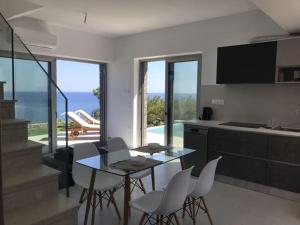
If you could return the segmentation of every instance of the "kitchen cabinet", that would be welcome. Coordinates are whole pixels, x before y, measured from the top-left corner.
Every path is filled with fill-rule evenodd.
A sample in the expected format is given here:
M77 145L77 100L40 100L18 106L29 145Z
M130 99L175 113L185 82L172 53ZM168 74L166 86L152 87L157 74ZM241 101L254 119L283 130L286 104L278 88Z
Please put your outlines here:
M300 38L292 38L294 39L279 40L277 43L277 47L276 66L279 67L285 67L296 66L300 66Z
M208 160L210 161L220 156L224 157L219 162L217 169L217 174L220 174L226 176L235 178L249 181L261 184L266 184L267 163L266 162L253 159L245 157L221 153L219 152L208 152Z
M279 163L275 163L269 162L268 164L267 175L267 179L266 183L269 187L270 186L291 191L294 192L300 193L300 166L293 166L285 164Z
M189 125L185 125L184 128L184 147L196 150L195 152L191 154L184 157L183 160L183 164L185 168L189 168L190 166L194 166L192 173L193 176L199 176L201 172L207 161L207 140L208 128L206 127L202 127Z
M300 193L300 138L296 137L292 137L269 134L248 132L214 128L209 128L208 133L208 149L207 147L208 160L212 160L219 156L223 156L217 168L217 173L222 175L269 186Z
M300 164L300 138L291 137L279 136L271 136L270 135L269 140L268 158L275 161L287 162L289 163Z
M230 130L226 130L214 128L210 128L209 131L208 142L209 150L227 153L231 153L243 155L247 156L260 157L265 158L267 154L268 140L267 135L261 134L252 133L235 131Z

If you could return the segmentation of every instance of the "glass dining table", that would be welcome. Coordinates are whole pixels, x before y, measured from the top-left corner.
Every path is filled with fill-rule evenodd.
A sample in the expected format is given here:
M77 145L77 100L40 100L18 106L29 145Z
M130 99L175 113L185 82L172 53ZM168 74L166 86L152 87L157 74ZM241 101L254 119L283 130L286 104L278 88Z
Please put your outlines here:
M185 169L183 157L196 151L191 149L185 148L170 148L167 150L155 153L151 153L140 152L136 149L130 150L130 155L134 156L141 155L147 159L150 163L144 163L133 170L121 169L115 166L118 162L111 163L110 158L118 158L119 151L112 152L106 153L76 161L79 164L87 167L92 170L89 188L85 213L84 225L87 225L92 197L94 190L94 185L97 171L101 171L117 175L124 177L124 198L123 221L123 225L128 225L129 218L130 212L130 208L129 204L131 196L130 185L130 175L147 169L151 169L152 185L153 190L155 189L154 174L154 169L155 167L169 162L180 158L181 167ZM122 158L119 162L125 161Z

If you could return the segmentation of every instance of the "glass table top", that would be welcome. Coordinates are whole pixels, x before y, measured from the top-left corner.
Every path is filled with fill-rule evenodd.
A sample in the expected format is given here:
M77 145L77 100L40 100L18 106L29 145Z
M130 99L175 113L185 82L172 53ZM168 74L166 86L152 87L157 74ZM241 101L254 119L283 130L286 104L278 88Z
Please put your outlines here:
M157 160L158 162L156 166L172 161L186 155L193 153L195 150L190 149L186 148L171 148L171 149L157 153L151 155L146 153L142 153L134 150L130 150L130 156L127 149L117 151L86 158L76 161L78 164L94 169L122 176L124 176L144 170L154 166L149 167L145 166L141 166L139 170L131 171L127 171L119 169L113 168L111 164L121 161L129 159L133 156L141 155L149 159Z

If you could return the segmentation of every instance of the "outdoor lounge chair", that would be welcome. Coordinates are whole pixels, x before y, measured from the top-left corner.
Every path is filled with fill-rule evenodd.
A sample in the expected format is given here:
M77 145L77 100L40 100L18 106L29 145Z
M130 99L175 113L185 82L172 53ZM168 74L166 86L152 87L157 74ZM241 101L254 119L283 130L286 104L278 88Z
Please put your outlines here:
M96 119L90 115L85 111L81 109L78 110L74 112L76 113L76 114L80 116L84 117L84 119L88 122L92 124L100 124L100 121Z
M100 125L98 124L92 124L88 123L85 121L83 119L73 112L68 112L67 114L70 119L74 122L75 122L75 125L70 128L71 133L70 134L70 139L73 139L81 133L82 134L86 134L88 130L89 131L92 130L99 131L100 129Z

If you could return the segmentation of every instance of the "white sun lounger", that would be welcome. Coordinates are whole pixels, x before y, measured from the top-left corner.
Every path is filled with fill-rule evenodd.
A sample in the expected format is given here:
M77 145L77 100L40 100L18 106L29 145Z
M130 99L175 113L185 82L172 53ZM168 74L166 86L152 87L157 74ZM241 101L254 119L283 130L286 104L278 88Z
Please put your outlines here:
M75 113L70 111L67 114L70 119L75 122L75 126L70 129L71 131L70 138L74 138L79 135L79 132L83 133L81 134L85 134L90 130L94 130L99 131L100 129L100 125L98 124L92 124L88 123L76 114Z
M100 121L96 119L90 115L85 111L81 109L78 110L74 112L76 113L76 114L81 116L83 117L89 122L93 124L100 124Z

